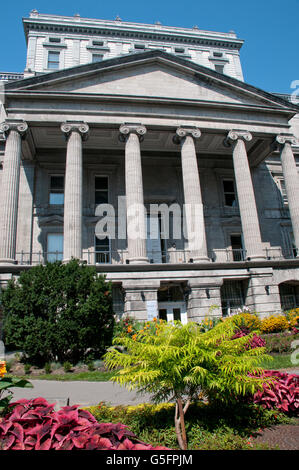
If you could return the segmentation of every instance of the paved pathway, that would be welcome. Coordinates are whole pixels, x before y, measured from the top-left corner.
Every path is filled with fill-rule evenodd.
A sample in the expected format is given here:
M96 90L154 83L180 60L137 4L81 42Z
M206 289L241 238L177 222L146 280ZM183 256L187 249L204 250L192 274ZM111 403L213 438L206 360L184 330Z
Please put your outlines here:
M63 381L29 380L35 387L32 389L22 389L16 388L12 389L14 393L13 401L22 398L30 398L43 397L51 403L57 403L57 408L64 406L68 403L71 405L75 404L83 406L89 406L96 405L103 401L112 405L132 405L140 403L150 402L150 395L139 395L135 392L130 392L125 388L111 382ZM292 369L286 369L285 371L291 374L299 374L299 368L295 367Z
M34 387L27 389L13 388L14 397L12 401L24 398L31 398L42 397L51 403L56 403L58 408L67 404L68 401L70 405L76 404L82 406L98 405L102 400L112 405L132 405L151 401L148 395L139 396L134 392L130 392L125 388L111 382L65 381L30 380Z

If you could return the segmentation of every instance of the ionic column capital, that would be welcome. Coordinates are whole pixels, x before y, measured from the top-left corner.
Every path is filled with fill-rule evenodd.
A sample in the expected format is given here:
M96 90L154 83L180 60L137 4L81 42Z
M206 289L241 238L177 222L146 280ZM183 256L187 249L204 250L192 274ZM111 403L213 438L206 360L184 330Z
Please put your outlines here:
M230 130L226 138L223 143L225 147L230 147L232 143L236 143L238 140L242 140L246 142L247 142L251 141L253 137L251 133L249 131L243 130Z
M136 134L138 137L140 141L142 141L147 131L146 127L144 125L140 124L128 123L124 123L126 124L121 125L119 131L120 133L119 138L121 142L125 142L131 133Z
M284 146L287 142L288 143L292 145L298 145L298 140L294 135L290 134L281 134L276 137L276 141L280 146Z
M193 127L180 127L178 128L177 128L175 136L173 138L174 143L176 144L180 144L185 137L190 136L194 139L197 139L201 137L201 132L199 128Z
M6 138L11 131L15 131L19 133L22 138L24 138L26 134L28 129L28 125L25 121L21 120L7 120L0 124L0 132L4 134Z
M88 137L89 127L86 123L82 122L65 122L61 124L61 130L65 135L67 140L72 133L72 132L76 132L81 136L82 140L86 141Z

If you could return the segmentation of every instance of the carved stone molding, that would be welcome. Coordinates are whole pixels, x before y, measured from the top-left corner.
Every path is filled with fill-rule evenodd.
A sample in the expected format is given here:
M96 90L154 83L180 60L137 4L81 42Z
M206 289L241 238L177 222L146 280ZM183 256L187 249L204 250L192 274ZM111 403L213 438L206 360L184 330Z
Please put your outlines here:
M194 138L195 139L197 139L201 137L201 132L199 128L193 127L188 128L186 127L179 127L176 131L176 133L174 137L173 138L173 142L176 144L180 144L182 140L183 139L187 136L190 136Z
M145 126L141 124L134 124L126 123L122 125L121 124L119 131L120 132L119 139L121 142L125 142L130 134L131 133L135 133L138 137L141 142L144 138L145 133L146 135L147 130Z
M76 132L79 133L84 141L88 138L89 127L86 123L80 122L66 122L61 124L61 131L66 135L66 139L68 139L72 132Z
M292 145L298 145L299 143L298 139L293 135L291 134L281 134L276 137L276 141L280 146L285 144L288 143Z
M0 133L1 133L6 137L11 131L15 131L19 133L20 134L22 138L24 138L26 134L28 129L28 125L25 121L17 120L7 120L0 124Z
M224 138L223 145L226 147L230 147L232 143L236 142L240 139L246 142L248 142L252 140L252 135L249 131L243 130L230 130L226 138L225 140Z

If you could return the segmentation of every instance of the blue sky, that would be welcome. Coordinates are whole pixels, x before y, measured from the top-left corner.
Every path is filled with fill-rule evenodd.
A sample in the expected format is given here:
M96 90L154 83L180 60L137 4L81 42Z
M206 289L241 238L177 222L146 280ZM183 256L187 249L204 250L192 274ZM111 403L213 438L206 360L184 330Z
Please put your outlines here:
M212 0L208 2L204 0L151 0L147 2L134 0L115 0L111 2L104 2L93 0L80 1L76 0L51 0L51 2L38 0L16 0L3 3L1 10L0 29L0 71L9 71L22 72L25 66L26 47L22 24L22 17L27 17L32 9L37 9L40 13L44 13L71 16L78 12L82 17L109 19L114 19L118 15L125 21L152 23L159 21L164 25L188 27L192 28L195 24L201 29L227 32L232 29L237 33L238 37L246 41L241 51L241 58L246 82L270 92L291 93L291 82L299 79L298 19L299 11L299 0L252 0L248 1L236 0Z

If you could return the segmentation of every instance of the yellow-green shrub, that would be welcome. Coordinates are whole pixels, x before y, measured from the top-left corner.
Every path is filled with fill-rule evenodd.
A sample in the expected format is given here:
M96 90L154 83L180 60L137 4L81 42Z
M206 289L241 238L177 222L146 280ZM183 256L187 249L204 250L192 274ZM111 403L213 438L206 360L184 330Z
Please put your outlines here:
M262 318L260 329L262 333L274 333L284 331L288 329L289 329L289 323L286 317L282 315L277 315L279 316L270 316L263 319Z

